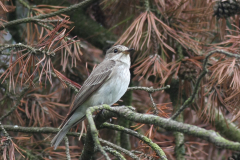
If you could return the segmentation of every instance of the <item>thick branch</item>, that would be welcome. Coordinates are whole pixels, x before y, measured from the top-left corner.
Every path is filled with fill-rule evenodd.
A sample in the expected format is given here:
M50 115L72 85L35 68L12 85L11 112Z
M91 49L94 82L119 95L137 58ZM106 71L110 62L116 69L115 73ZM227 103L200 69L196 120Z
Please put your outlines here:
M92 138L94 142L94 146L96 146L96 150L99 150L104 156L107 160L110 160L109 156L107 154L103 149L103 148L100 143L98 137L98 132L95 124L94 123L93 116L92 118L92 114L94 111L90 108L92 107L88 108L86 112L86 116L88 120L90 129L90 133L88 132L87 134L91 134ZM89 129L87 130L89 131Z
M212 124L221 135L228 138L229 140L234 141L240 142L240 129L232 122L224 117L224 115L215 108L214 110L215 114L214 113L214 118L209 118L207 114L205 113L211 113L210 108L208 105L207 112L203 112L202 117L203 121L204 120L208 119L210 123L211 124ZM195 109L197 112L197 106L196 108L192 108Z
M94 144L91 134L87 134L85 138L85 142L83 150L81 155L80 160L91 159L91 158L94 153ZM97 128L103 123L109 119L109 118L117 116L116 115L116 114L112 112L106 111L108 110L104 110L100 113L102 114L97 114L95 118L95 124ZM88 127L87 133L90 133L90 128Z
M240 151L240 143L236 142L232 142L227 140L222 137L217 133L211 130L207 130L196 126L182 123L172 120L152 115L147 114L143 114L137 113L131 110L126 107L112 107L105 105L101 107L97 106L92 108L95 109L104 109L109 110L104 113L104 118L103 116L102 121L98 119L100 121L95 124L101 123L105 120L110 117L115 116L123 117L127 119L138 123L153 124L161 127L168 130L180 132L190 135L198 137L206 140L221 148L223 148L233 150ZM59 129L48 127L41 128L39 127L23 127L8 125L3 125L6 131L22 132L29 133L56 133L60 130ZM78 136L81 134L77 133L70 132L66 135L73 136ZM112 112L107 112L110 111Z
M116 116L123 117L127 119L138 123L151 124L161 127L167 130L180 132L183 133L197 137L208 141L221 148L223 148L233 150L240 151L240 143L230 141L222 137L216 132L211 130L207 130L193 125L186 124L169 119L164 118L153 115L136 113L127 107L111 107L107 105L102 105L104 106L99 106L91 107L91 108L96 110L103 109L116 113Z

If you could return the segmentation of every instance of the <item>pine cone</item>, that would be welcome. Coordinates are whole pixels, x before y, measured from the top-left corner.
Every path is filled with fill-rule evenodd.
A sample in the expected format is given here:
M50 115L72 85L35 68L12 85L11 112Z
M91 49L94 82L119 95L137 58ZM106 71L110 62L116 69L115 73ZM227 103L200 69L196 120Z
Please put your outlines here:
M214 10L214 16L217 16L217 18L227 18L234 15L239 13L239 11L238 11L240 8L239 3L235 0L219 0L218 2L217 0L213 8Z
M200 72L200 69L193 63L189 61L183 61L179 69L179 70L178 74L179 78L189 81L193 80L191 79L196 79Z
M97 2L93 4L89 7L88 12L90 14L90 18L91 17L96 21L101 24L105 27L106 25L106 19L103 11L102 10L102 9L99 4L99 2Z

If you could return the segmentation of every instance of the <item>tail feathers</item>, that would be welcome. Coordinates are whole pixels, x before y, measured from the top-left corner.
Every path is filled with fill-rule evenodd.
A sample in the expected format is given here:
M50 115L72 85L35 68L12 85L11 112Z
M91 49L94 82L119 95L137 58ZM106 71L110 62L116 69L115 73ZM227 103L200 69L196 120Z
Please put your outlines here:
M60 143L66 135L69 130L70 130L71 126L70 127L64 126L52 140L51 142L51 146L54 146L54 150L56 150L56 149L59 145Z
M66 135L70 129L76 125L83 120L84 120L85 116L85 112L87 111L83 110L85 111L80 110L79 112L75 112L66 122L63 126L62 128L58 133L52 140L51 142L51 146L54 146L54 151L58 147L60 143Z

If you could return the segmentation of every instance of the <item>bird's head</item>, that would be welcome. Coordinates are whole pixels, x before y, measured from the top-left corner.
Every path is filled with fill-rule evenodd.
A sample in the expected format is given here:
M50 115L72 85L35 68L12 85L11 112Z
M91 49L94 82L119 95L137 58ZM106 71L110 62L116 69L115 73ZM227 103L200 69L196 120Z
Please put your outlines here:
M121 45L117 45L115 46L114 46L107 50L106 54L105 59L112 60L116 60L121 61L125 63L129 63L130 65L130 58L129 54L133 53L136 50L132 49L129 49L128 47Z

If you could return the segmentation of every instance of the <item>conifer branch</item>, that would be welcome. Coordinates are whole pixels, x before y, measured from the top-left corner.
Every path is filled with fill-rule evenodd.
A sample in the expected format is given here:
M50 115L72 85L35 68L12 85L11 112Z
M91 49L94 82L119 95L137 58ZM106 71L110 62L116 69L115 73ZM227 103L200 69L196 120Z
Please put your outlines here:
M172 119L176 119L179 114L191 104L194 100L198 92L200 85L200 83L204 76L208 73L207 64L209 58L215 53L220 53L230 57L240 58L240 55L231 53L226 51L217 49L218 50L214 50L208 53L205 58L203 64L203 69L201 73L197 79L194 88L192 95L187 99L179 109L179 111L178 109L171 118Z
M58 11L47 14L42 14L37 16L25 18L19 19L4 23L1 25L0 26L0 30L2 30L11 26L23 23L36 22L38 22L39 19L42 19L51 17L64 13L72 11L78 8L84 7L86 5L94 1L97 1L95 0L86 0L84 1L79 3L63 9L59 10Z

